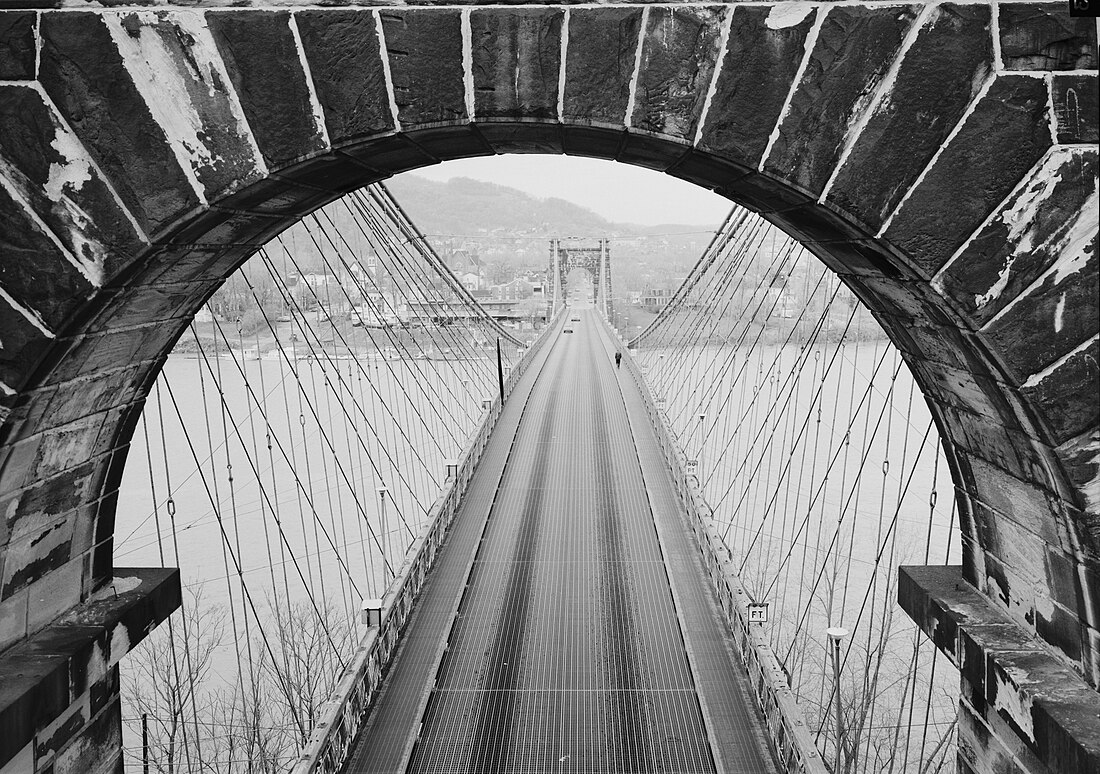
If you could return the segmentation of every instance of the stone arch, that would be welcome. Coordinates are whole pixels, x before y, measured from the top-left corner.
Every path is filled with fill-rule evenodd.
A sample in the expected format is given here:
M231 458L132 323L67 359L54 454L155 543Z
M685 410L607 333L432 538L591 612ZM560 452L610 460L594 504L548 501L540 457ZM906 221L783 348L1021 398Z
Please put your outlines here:
M117 491L130 437L159 366L197 308L257 247L304 214L360 186L440 160L514 152L579 154L641 165L694 182L751 208L803 241L868 304L903 353L934 411L957 485L966 578L1096 686L1100 681L1100 437L1097 317L1097 27L1066 16L1063 2L930 4L910 6L786 3L351 8L319 9L288 1L277 8L98 8L0 11L0 422L0 650L25 638L110 580Z

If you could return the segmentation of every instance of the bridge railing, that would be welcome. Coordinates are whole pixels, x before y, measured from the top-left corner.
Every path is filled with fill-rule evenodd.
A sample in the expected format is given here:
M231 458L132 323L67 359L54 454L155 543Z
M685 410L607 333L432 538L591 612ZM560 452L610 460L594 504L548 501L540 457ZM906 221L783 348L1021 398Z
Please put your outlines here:
M336 774L342 770L353 748L358 734L393 659L400 637L419 594L440 550L503 408L502 400L498 395L492 402L470 444L458 462L456 469L429 511L428 521L423 531L411 545L404 562L383 598L379 626L369 628L361 640L348 667L339 681L292 770L292 774ZM547 339L546 333L554 329L556 318L550 321L512 369L505 382L505 396L509 395Z
M686 460L633 357L628 356L622 362L639 387L646 410L672 475L676 491L684 507L688 522L703 557L712 586L715 590L728 626L734 636L739 656L751 682L756 700L768 728L768 741L779 764L785 771L809 774L827 774L828 769L821 757L796 698L760 624L749 622L748 605L751 600L744 590L730 550L719 532L710 507L706 502L695 476L686 473ZM628 348L616 331L622 350Z

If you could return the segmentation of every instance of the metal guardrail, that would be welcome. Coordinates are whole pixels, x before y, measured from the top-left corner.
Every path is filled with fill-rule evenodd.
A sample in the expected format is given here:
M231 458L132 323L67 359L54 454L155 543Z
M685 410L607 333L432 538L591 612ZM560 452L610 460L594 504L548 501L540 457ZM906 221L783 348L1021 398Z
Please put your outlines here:
M802 774L828 774L829 770L821 757L793 692L760 624L750 623L747 607L751 600L744 590L730 550L718 530L716 523L694 476L686 474L685 458L661 412L657 407L645 379L633 357L628 354L622 361L639 387L645 407L672 475L676 492L683 505L697 545L701 551L711 584L715 590L728 626L733 633L739 656L752 684L757 704L767 724L769 743L778 762L786 771ZM624 351L627 345L614 331Z
M413 542L400 569L383 598L380 625L367 630L292 770L292 774L338 774L348 759L358 734L392 661L403 629L452 523L504 405L499 396L493 402L471 443L459 461L454 477L448 481L429 512L429 521L421 535ZM551 320L513 368L505 383L505 394L510 395L537 352L546 344L547 333L555 329L556 318Z

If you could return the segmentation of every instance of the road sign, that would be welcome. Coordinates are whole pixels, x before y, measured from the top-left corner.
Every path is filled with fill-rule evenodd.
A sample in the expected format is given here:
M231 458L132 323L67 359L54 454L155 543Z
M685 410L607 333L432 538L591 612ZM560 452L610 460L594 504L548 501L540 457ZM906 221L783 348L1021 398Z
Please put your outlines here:
M749 622L764 623L768 622L768 611L769 603L752 603L748 604L748 618Z

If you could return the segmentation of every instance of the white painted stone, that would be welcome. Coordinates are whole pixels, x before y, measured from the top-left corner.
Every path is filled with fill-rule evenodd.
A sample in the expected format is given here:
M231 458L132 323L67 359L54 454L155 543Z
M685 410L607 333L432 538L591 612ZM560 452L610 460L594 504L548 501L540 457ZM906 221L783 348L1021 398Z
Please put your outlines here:
M1014 252L1005 258L1005 263L999 271L997 281L986 293L975 295L975 304L979 310L1000 297L1010 280L1013 263L1018 255L1033 252L1037 247L1034 242L1034 226L1039 207L1043 201L1047 200L1061 179L1058 170L1074 155L1070 149L1056 149L1047 155L1037 170L1019 191L1018 196L1011 206L995 217L1007 226L1006 243L1016 245ZM953 257L952 261L969 245L970 239ZM986 224L975 233L981 234ZM938 283L943 272L933 282ZM942 291L942 284L936 287Z
M765 23L769 29L775 30L793 27L801 23L814 9L814 3L789 2L774 5L766 18Z
M108 657L108 664L112 666L120 661L122 657L128 653L133 645L130 639L129 632L127 628L124 624L120 623L116 625L111 633L110 650Z
M1022 693L1015 685L1001 677L1000 673L995 673L993 678L997 680L996 697L993 709L1005 712L1015 723L1030 741L1034 742L1034 726L1031 713L1031 698ZM1014 678L1022 678L1026 675L1013 675Z
M1100 227L1100 197L1095 190L1078 213L1073 223L1058 243L1051 247L1059 256L1053 265L985 324L982 329L986 329L1008 313L1018 302L1046 284L1053 277L1053 284L1059 284L1083 269L1091 256L1091 243Z
M202 13L195 11L174 11L170 13L159 11L135 11L121 16L104 16L106 25L129 73L154 118L165 132L169 145L200 200L205 201L205 193L197 175L199 169L216 166L222 159L209 148L203 138L207 131L202 113L193 103L189 90L198 82L212 98L219 98L216 83L229 84L230 80ZM237 99L230 88L226 97L236 124L229 130L252 143L252 165L260 170L259 155ZM175 51L166 44L157 27L170 22L194 41L188 48L189 59L185 64ZM123 17L131 23L127 29L122 26ZM141 24L133 26L132 19L137 19ZM136 36L129 31L137 29Z

